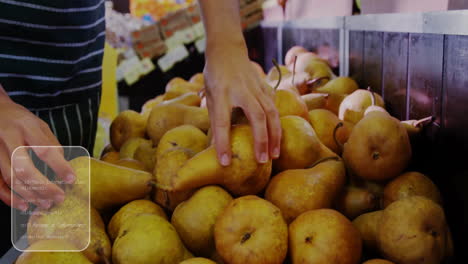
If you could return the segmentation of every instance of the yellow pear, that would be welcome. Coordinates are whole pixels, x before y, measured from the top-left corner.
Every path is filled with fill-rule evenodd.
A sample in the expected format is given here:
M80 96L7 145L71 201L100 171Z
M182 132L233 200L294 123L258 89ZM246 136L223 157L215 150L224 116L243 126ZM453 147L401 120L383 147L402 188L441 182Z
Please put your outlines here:
M100 159L101 159L108 153L112 152L116 152L116 151L112 146L112 144L107 144L101 152Z
M359 231L363 240L364 247L370 250L378 250L377 234L378 228L380 224L381 218L383 214L382 210L379 211L376 211L368 213L363 214L357 217L353 222L353 224Z
M284 62L286 66L292 65L294 63L295 57L299 55L300 54L308 52L308 50L301 46L293 46L286 53Z
M167 105L157 106L153 108L148 121L147 133L152 140L154 145L158 145L160 139L168 130L186 124L195 126L205 132L210 128L210 120L208 114L208 110L204 108L183 105L181 104L169 104Z
M193 258L185 260L181 262L179 263L181 264L215 264L217 263L212 261L212 260L204 258L202 258L198 257L200 258Z
M303 101L304 101L309 111L312 110L316 109L325 108L325 107L327 103L328 94L322 93L309 93L311 94L302 95L301 97Z
M346 187L337 198L335 203L337 210L347 217L352 220L360 215L374 210L378 208L379 204L379 199L371 192L367 190L362 188L352 187Z
M131 159L120 159L114 163L115 165L137 170L146 171L146 169L145 165L141 162L137 160Z
M365 116L361 121L355 125L347 142L344 146L343 155L346 164L355 175L363 179L381 181L390 179L399 175L407 166L411 158L412 152L410 142L406 131L400 122L386 113L378 111L374 111Z
M316 109L309 112L309 119L312 126L321 142L327 147L334 152L338 154L342 154L342 144L346 143L352 130L353 126L350 122L343 122L338 129L337 126L341 122L335 114L325 109ZM334 137L336 132L336 138Z
M322 77L327 77L332 78L333 74L329 66L326 62L321 59L317 57L317 55L313 53L308 52L306 53L302 53L298 55L295 68L295 72L304 72L309 73L311 79L314 79ZM290 65L290 70L293 70L294 65Z
M43 240L36 242L27 248L27 251L23 252L18 258L14 264L67 264L71 263L76 264L92 264L83 254L82 252L66 252L62 251L58 252L54 252L54 250L63 250L64 248L76 251L79 250L72 244L64 240Z
M342 189L346 180L346 172L343 162L337 157L330 157L319 161L309 169L286 170L273 177L268 186L265 193L265 198L274 204L279 207L285 219L288 223L292 222L296 217L305 212L310 210L324 208L331 208L335 199Z
M112 217L107 227L108 234L111 240L115 240L117 236L122 225L137 215L144 213L150 214L154 214L162 217L167 220L167 216L163 210L160 206L150 201L146 200L136 200L127 204L121 208Z
M134 159L139 161L144 164L146 172L147 171L153 172L151 171L153 171L157 161L156 156L156 154L157 148L153 147L152 144L150 145L143 144L138 147L135 151L134 155Z
M153 107L163 102L164 96L165 95L158 95L158 96L152 99L151 99L144 103L140 112L141 115L145 116L146 120L149 116L149 112L150 113Z
M177 104L181 104L189 106L196 106L196 107L200 106L201 100L200 96L195 92L189 92L181 95L172 99L163 101L158 105Z
M291 73L286 66L281 65L277 66L279 67L280 71L278 71L277 67L272 67L267 74L266 78L266 82L272 86L276 85L281 75L282 79L291 74Z
M436 185L426 176L418 172L406 172L389 182L385 187L383 195L383 202L384 208L396 201L412 196L423 196L432 200L437 203L441 205L442 203L442 197Z
M178 191L189 190L203 186L217 184L221 185L235 195L240 195L255 194L261 191L265 187L269 180L271 172L271 160L264 164L258 164L254 153L253 140L253 136L251 127L247 125L236 125L231 128L232 161L229 166L224 167L218 162L217 155L215 148L211 146L196 155L185 163L177 173L177 177L172 177L170 181L157 181L158 187L170 191Z
M363 263L364 264L396 264L387 260L381 259L371 259L373 260L369 260Z
M307 120L308 120L308 111L307 106L298 93L287 90L277 90L275 93L275 105L278 111L280 117L291 115L299 116Z
M94 208L90 207L87 201L73 195L66 195L64 202L47 210L36 209L29 220L27 228L28 243L32 244L41 240L53 239L61 237L74 245L79 250L84 249L83 253L92 263L106 263L105 259L109 259L111 254L111 245L106 233L104 224L99 214ZM61 250L72 250L64 244Z
M184 243L192 253L198 256L210 257L215 251L214 235L213 230L217 218L223 211L232 199L231 195L220 187L216 186L209 186L201 188L197 191L187 200L179 204L172 215L171 222L177 231Z
M208 144L207 136L199 129L190 125L184 125L172 129L165 133L161 139L158 146L156 156L158 161L153 174L156 176L156 182L169 182L176 177L179 169L190 159L195 155L206 148ZM157 188L153 199L159 204L167 209L173 211L178 204L188 198L193 193L193 189L173 192L168 192L165 190Z
M321 143L309 122L302 118L297 116L286 116L280 118L282 130L282 135L280 149L280 157L274 161L274 166L276 171L282 171L290 169L303 169L309 166L322 157L333 155L333 152Z
M359 89L344 98L340 105L339 110L339 115L338 115L341 120L347 121L355 124L360 121L363 117L366 110L369 106L374 105L384 107L384 102L382 98L377 94L367 90ZM373 105L373 98L375 98L375 101Z
M330 81L323 86L317 89L317 92L322 93L326 93L345 94L350 94L359 89L358 84L352 79L348 77L339 77Z
M254 263L273 264L283 263L287 253L288 245L288 229L279 209L269 202L256 196L250 195L232 200L217 219L214 229L216 249L219 254L227 263L234 264Z
M139 137L144 138L146 131L146 123L147 118L139 113L132 110L127 110L120 113L113 121L110 128L110 140L112 145L115 150L119 151L121 146L129 139L133 137Z
M152 146L152 142L153 141L138 137L134 137L129 139L121 146L119 153L120 155L120 159L134 159L134 156L137 149L140 145L145 144L151 146Z
M170 264L179 263L189 256L186 252L187 251L174 228L169 222L162 217L154 214L139 214L125 222L121 227L118 235L113 245L112 259L114 264L145 264L149 263Z
M98 210L106 209L121 205L131 201L145 197L151 190L153 179L152 175L147 172L128 168L107 163L93 158L83 157L78 157L69 162L75 171L77 178L75 183L71 189L70 192L87 199L89 194L91 199L91 205Z
M120 153L115 151L110 151L112 152L108 152L101 157L101 160L105 162L115 164L119 159L120 161Z
M342 102L348 95L344 94L338 94L330 93L329 95L328 93L327 101L325 106L325 110L326 109L332 112L336 115L339 115L339 109Z
M203 87L204 86L199 83L195 82L188 82L178 76L167 83L165 90L164 100L170 100L180 96L186 93L194 92L196 93L200 91Z
M290 224L289 229L289 242L291 259L293 264L308 263L359 264L360 263L362 247L362 242L359 232L348 219L335 210L329 209L318 209L306 212L297 217L295 221Z
M193 75L189 80L189 82L193 83L197 83L203 86L204 86L205 82L203 73L197 73Z
M414 264L412 263L436 264L441 263L446 254L446 250L447 226L443 209L438 204L427 198L420 196L413 196L394 202L385 208L377 232L377 239L380 251L385 258L400 264Z

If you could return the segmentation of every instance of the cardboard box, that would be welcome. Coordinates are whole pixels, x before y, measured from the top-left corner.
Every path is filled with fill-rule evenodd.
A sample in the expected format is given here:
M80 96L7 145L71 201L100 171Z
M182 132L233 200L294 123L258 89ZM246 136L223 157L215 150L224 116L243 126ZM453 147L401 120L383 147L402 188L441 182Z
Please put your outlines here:
M364 14L392 13L420 12L441 11L449 10L466 9L468 8L468 0L361 0L361 13Z
M135 43L143 43L149 41L162 40L161 30L158 23L157 23L141 28L140 30L131 32L132 42Z
M140 44L134 46L134 48L138 55L142 58L153 58L158 57L162 55L167 51L167 47L164 41L157 41L155 42L140 43Z

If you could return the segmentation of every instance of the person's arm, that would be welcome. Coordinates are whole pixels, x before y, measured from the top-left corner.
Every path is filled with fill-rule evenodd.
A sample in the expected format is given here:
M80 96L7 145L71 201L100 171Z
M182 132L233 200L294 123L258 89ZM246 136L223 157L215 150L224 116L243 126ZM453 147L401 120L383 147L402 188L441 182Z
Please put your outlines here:
M271 158L278 158L280 151L281 129L279 116L274 104L274 93L258 75L248 59L248 53L241 26L238 0L199 0L207 37L207 44L205 53L206 63L204 72L206 81L207 97L207 104L210 115L214 139L219 161L223 165L229 165L231 160L231 151L229 137L232 107L241 107L252 125L255 142L256 159L263 164Z
M54 203L61 203L64 199L64 191L59 187L51 182L37 170L24 147L15 151L20 146L60 146L58 141L50 130L47 124L23 107L17 104L10 99L0 84L0 124L2 124L0 131L0 199L8 205L24 211L28 208L28 201L42 208L48 208ZM74 183L75 176L72 168L64 158L63 153L60 148L33 148L36 155L53 169L57 176L67 183ZM16 157L26 157L14 160L14 169L11 168L11 160L13 152ZM37 182L42 182L40 190L31 187L38 187ZM14 190L13 196L11 189Z

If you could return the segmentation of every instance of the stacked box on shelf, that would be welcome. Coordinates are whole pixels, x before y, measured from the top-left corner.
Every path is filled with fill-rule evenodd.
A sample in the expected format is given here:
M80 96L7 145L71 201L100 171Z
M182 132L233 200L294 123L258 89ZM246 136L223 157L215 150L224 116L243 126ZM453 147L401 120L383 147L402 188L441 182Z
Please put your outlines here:
M174 34L178 31L184 30L191 27L192 23L191 23L187 14L187 10L185 9L181 9L179 10L171 13L167 15L160 20L160 24L162 32L162 34L165 39L169 39L174 36Z
M167 51L167 47L162 37L160 27L159 29L159 24L154 24L144 27L137 31L133 31L131 34L133 47L141 58L152 58L157 57L162 55Z
M263 0L253 0L255 1L243 0L245 1L241 1L241 5L240 12L242 28L245 30L257 26L263 18L263 12L262 8Z
M195 4L191 5L186 8L188 17L192 23L192 24L196 24L200 22L201 22L201 11L199 6L196 2Z

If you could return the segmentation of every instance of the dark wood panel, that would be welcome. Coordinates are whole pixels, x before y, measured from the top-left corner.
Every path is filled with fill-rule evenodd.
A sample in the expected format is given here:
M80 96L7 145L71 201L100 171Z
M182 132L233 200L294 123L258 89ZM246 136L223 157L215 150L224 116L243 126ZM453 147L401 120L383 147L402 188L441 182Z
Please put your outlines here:
M363 62L364 40L364 31L350 31L349 34L349 76L354 79L358 83L360 87L365 87L363 76Z
M442 87L443 59L443 50L444 36L432 34L410 34L408 70L409 98L409 119L419 119L431 115L435 117L437 122L440 123Z
M363 65L363 88L371 87L372 91L382 95L383 94L382 87L382 59L383 37L383 32L364 32Z
M263 65L266 72L273 66L272 60L273 58L277 59L278 48L277 29L278 28L269 27L266 27L262 28L264 57L264 61Z
M408 45L409 33L384 33L383 60L383 93L387 108L392 115L399 119L406 119L406 103L407 87L408 53Z

